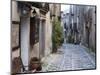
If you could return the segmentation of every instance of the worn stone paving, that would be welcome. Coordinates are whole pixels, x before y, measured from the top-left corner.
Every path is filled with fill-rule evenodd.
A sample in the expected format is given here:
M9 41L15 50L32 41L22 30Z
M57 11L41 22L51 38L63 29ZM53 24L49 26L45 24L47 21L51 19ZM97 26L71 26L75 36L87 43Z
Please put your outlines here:
M94 55L94 59L93 56L92 56L87 52L87 48L83 46L79 45L69 44L64 44L59 50L58 48L58 52L53 54L51 54L48 56L42 59L42 72L55 71L70 70L74 70L89 69L95 69L96 65L95 67L95 58L94 60L95 56Z

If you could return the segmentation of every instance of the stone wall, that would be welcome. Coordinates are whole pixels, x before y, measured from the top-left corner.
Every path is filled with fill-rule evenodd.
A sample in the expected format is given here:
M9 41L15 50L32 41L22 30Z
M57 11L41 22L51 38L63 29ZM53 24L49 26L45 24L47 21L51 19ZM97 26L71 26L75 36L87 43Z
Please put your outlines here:
M50 17L50 10L46 15L46 24L45 29L46 27L45 32L45 55L47 55L51 53L52 49L52 25Z

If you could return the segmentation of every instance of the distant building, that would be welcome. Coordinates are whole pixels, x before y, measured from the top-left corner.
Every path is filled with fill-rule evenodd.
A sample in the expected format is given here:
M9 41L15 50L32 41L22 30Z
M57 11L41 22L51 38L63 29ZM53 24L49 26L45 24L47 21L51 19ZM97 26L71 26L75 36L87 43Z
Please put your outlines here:
M70 6L70 10L69 10L70 11L69 14L66 11L63 11L62 22L63 22L64 29L66 31L67 34L64 34L67 35L66 37L66 42L69 42L69 43L82 44L85 45L87 47L91 48L94 51L96 50L96 7L95 6L85 6L85 5L69 5ZM68 28L68 31L66 30L66 27ZM67 13L68 15L66 16ZM66 20L68 20L67 22ZM68 36L67 34L69 34ZM66 24L66 25L65 25Z

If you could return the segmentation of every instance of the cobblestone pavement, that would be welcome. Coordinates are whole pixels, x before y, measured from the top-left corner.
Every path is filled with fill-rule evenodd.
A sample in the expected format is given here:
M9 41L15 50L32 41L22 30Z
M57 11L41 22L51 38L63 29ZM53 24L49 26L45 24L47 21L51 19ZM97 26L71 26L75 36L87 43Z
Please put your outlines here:
M58 52L53 54L51 54L48 56L42 59L42 64L43 62L42 67L42 72L55 71L70 70L74 70L89 69L95 69L96 65L95 67L95 55L94 58L89 53L88 51L87 53L87 48L83 47L85 46L78 45L68 44L64 44L59 50L58 48Z

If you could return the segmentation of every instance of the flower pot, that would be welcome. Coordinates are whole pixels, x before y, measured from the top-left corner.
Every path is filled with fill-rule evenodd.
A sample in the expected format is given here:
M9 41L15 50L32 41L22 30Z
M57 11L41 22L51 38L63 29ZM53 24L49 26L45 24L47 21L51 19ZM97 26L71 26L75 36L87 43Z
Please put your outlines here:
M40 71L42 69L40 60L38 58L34 57L30 60L29 70L30 69L31 70L35 70L36 68L36 71Z

